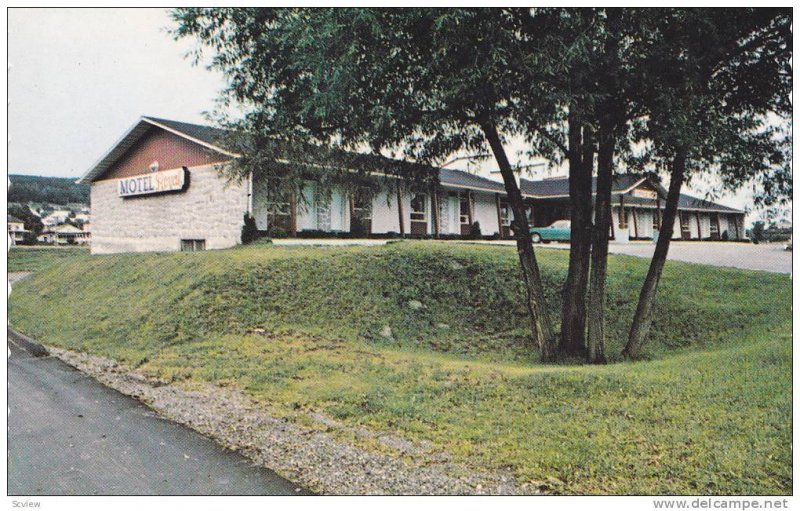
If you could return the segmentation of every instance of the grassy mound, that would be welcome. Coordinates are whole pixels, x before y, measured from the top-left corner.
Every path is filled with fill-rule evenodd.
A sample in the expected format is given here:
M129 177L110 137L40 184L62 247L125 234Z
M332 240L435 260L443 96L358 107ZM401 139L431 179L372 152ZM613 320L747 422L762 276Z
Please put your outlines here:
M242 334L257 328L272 330L291 329L406 348L420 347L440 352L488 356L494 358L534 358L525 344L527 325L515 251L511 248L427 243L402 243L381 247L360 247L328 249L249 247L219 252L81 257L71 264L43 264L36 276L19 284L19 292L11 298L11 320L21 328L50 342L75 348L88 347L119 356L119 349L126 351L124 361L137 363L170 345L193 341L210 335ZM656 356L671 348L693 345L706 345L742 329L771 322L778 316L789 317L790 289L786 276L715 268L670 262L662 282L648 351ZM609 353L613 356L621 350L648 261L625 257L612 257L609 264L608 309ZM552 319L558 328L559 291L566 275L567 254L554 250L540 250L539 258Z
M788 276L669 263L662 283L649 351L654 361L603 366L541 366L524 346L525 322L514 249L432 243L402 243L378 248L297 249L258 247L192 254L102 256L46 263L30 278L15 285L10 302L10 323L44 342L112 357L160 378L181 382L208 382L240 388L291 420L308 421L307 411L322 411L345 422L424 441L477 468L510 468L520 482L558 493L784 494L791 491L791 285ZM609 351L619 353L648 261L612 256L609 267ZM556 250L538 251L554 319L559 306L558 291L566 273L567 253ZM389 326L392 338L380 335Z

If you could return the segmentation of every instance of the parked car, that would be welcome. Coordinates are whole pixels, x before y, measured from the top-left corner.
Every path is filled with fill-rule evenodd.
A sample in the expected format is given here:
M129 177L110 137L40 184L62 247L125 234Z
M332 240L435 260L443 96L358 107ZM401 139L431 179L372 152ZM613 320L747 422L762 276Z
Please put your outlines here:
M530 230L532 241L535 243L553 241L570 241L571 223L569 220L558 220L546 227L532 227Z

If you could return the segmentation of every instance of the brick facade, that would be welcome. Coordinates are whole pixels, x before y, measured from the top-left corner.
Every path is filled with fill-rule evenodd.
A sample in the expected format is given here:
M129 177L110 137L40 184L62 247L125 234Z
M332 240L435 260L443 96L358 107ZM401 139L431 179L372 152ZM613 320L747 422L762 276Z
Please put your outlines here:
M185 167L198 167L226 161L230 158L157 127L151 127L148 132L100 177L100 179L112 179L143 174L148 172L151 163L157 161L161 170Z

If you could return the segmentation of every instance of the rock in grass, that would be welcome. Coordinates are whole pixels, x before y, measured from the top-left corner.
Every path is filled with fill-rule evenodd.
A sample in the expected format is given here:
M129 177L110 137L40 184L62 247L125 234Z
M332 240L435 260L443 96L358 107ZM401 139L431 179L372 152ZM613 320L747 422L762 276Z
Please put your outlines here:
M380 336L385 338L390 339L393 337L393 333L391 327L387 325L385 325L382 329L380 333Z
M413 310L419 310L424 307L423 306L422 302L421 302L417 300L411 300L409 301L408 302L408 307Z

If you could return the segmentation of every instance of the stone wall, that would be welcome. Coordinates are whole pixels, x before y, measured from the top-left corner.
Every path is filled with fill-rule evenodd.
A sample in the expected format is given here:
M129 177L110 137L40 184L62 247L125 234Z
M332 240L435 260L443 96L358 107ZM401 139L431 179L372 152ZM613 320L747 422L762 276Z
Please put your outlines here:
M120 198L117 192L117 180L103 180L92 183L91 188L92 254L127 252L164 251L179 251L181 239L203 239L207 249L228 248L240 242L243 217L248 208L247 183L228 183L224 177L220 177L218 164L190 168L190 184L186 191L155 196Z

